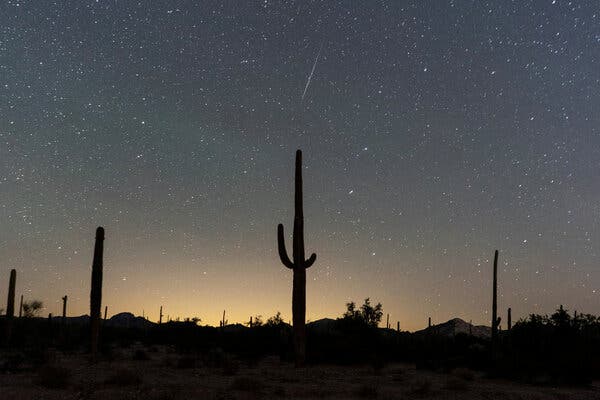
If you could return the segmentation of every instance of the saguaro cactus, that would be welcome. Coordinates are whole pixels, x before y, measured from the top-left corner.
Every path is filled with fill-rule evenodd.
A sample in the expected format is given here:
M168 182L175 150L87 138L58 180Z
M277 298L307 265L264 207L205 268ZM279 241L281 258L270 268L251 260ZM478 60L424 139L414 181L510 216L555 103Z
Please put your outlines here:
M225 319L226 311L227 310L223 310L222 320L220 322L220 327L224 328L226 325L228 321Z
M293 316L293 324L295 363L297 367L304 365L305 361L306 331L305 323L306 307L306 269L312 266L317 258L315 253L305 260L304 235L303 201L302 190L302 152L298 149L296 153L295 172L295 211L293 231L293 262L289 257L285 246L284 229L282 224L278 224L278 250L281 261L286 267L293 270L292 310Z
M507 330L511 330L512 326L511 310L510 306L507 311Z
M12 269L10 273L9 284L7 303L6 314L6 318L13 318L14 316L15 295L16 277L16 270Z
M161 304L160 308L159 317L159 324L162 324L163 312L163 307Z
M4 331L6 345L10 344L12 333L12 326L14 315L15 292L16 280L16 270L12 269L10 273L6 312L5 333Z
M105 322L107 318L107 314L108 306L105 306L104 313L104 320Z
M23 306L23 298L24 298L22 294L20 297L19 316L18 314L19 318L23 317L22 316Z
M102 285L103 271L103 244L105 235L103 227L98 227L96 231L95 245L92 268L90 304L90 316L91 338L91 349L92 361L96 361L98 347L101 312Z
M428 317L428 328L431 328L431 324L432 326L431 321L431 317Z
M62 296L63 305L62 316L64 322L66 319L66 315L67 303L68 297L66 294L63 298Z
M498 333L498 329L499 321L497 315L497 273L498 253L497 249L494 256L493 273L493 288L492 311L492 337L491 335L492 343L492 350L494 350L496 345Z

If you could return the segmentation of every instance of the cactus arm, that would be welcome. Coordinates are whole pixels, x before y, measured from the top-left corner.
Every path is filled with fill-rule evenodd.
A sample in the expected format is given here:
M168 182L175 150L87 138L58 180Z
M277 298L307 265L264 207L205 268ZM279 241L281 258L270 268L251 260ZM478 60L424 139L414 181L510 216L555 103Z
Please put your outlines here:
M312 253L310 257L304 263L304 268L309 268L313 265L316 260L316 254L314 253Z
M284 228L282 224L279 224L277 232L278 236L278 250L281 261L287 268L292 269L294 268L294 265L290 259L287 253L285 245Z

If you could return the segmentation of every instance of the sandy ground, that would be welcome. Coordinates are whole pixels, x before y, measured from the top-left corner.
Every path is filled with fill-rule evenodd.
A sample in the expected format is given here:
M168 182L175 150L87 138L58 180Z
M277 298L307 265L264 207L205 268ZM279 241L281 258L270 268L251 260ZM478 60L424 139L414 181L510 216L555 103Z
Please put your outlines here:
M55 354L50 365L62 367L65 375L52 368L0 374L0 400L33 399L37 400L70 399L141 399L145 400L192 399L382 399L560 399L568 400L587 399L600 399L600 381L588 388L558 388L533 386L498 380L487 379L476 373L466 370L458 370L451 374L441 374L416 370L413 365L401 364L388 365L377 373L370 367L315 366L298 369L275 358L266 358L253 367L230 359L219 367L189 366L190 359L164 349L144 350L142 356L148 356L148 360L134 360L135 349L118 352L112 361L102 361L91 367L84 356ZM64 384L63 388L50 388L51 383ZM43 383L43 377L50 383Z

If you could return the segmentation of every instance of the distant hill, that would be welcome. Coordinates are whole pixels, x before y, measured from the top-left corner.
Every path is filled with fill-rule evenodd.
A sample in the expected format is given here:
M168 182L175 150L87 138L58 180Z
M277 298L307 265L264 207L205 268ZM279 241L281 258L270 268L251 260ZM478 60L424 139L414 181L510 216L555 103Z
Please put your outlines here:
M318 333L326 333L330 332L336 328L336 320L329 318L325 318L307 323L307 328L314 331Z
M131 313L127 312L123 312L113 316L105 322L106 326L118 327L135 328L147 328L155 325L156 324L144 318L139 316L135 316Z
M454 336L460 333L467 334L471 333L474 336L483 338L487 338L491 337L491 328L483 325L472 325L459 318L454 318L444 323L438 324L416 332L414 333L418 335L427 334L431 334L445 336Z

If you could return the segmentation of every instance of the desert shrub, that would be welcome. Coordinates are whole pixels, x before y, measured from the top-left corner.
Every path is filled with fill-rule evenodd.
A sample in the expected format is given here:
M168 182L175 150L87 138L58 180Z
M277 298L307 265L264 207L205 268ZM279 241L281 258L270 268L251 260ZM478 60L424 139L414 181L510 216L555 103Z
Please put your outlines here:
M68 387L71 377L71 371L65 367L57 366L47 365L42 367L38 370L37 377L37 383L44 387L48 388L57 389L62 389Z
M106 380L105 383L112 385L123 386L136 386L142 383L142 379L138 372L130 369L118 369L111 374Z
M238 377L233 381L231 385L231 389L239 391L254 393L260 393L263 389L263 385L261 381L255 378L251 377Z
M371 398L369 399L377 398L379 393L378 388L377 386L370 384L364 384L357 388L356 392L355 392L358 397L365 398Z

